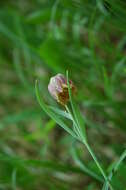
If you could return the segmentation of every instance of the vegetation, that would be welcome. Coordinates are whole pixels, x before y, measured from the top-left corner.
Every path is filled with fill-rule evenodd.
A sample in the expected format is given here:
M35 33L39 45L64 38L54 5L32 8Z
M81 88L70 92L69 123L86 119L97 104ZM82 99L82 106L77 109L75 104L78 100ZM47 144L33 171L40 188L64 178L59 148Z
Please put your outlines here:
M32 0L28 1L20 0L15 1L11 0L1 1L0 12L0 74L1 78L0 83L0 144L0 190L71 190L107 190L111 189L118 190L125 190L126 188L126 127L126 87L125 83L126 79L126 2L122 0ZM69 86L69 77L73 81L77 88L77 93L73 97L69 88L70 101L66 107L60 105L50 96L47 88L50 78L58 73L61 73L67 76L67 85ZM36 78L38 81L35 87Z

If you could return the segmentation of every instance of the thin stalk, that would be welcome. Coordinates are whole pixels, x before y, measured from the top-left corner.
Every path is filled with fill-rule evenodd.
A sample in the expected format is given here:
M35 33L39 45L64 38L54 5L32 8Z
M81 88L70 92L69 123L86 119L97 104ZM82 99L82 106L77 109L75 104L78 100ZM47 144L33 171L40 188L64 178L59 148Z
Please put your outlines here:
M92 157L96 164L98 168L105 180L108 184L111 190L113 190L113 188L110 183L109 180L106 175L104 171L98 161L98 160L92 150L87 141L83 135L80 130L81 128L76 112L76 110L74 108L74 104L73 104L71 91L69 81L68 71L66 72L67 80L68 89L69 97L70 101L73 114L72 115L70 111L69 110L69 109L66 105L66 108L68 112L69 113L70 113L73 121L76 125L75 126L80 138L80 140L86 147Z
M113 190L113 188L109 181L109 180L106 175L103 169L99 163L98 159L97 158L91 148L87 141L83 138L82 141L83 143L86 147L88 151L92 157L98 168L105 180L109 185L111 190Z
M113 188L108 179L104 171L99 163L98 159L97 158L89 145L86 140L81 141L83 142L83 143L86 147L92 157L96 164L98 168L105 180L109 185L111 189L112 190L113 190Z
M76 124L76 121L74 119L72 114L67 105L65 106L67 111L71 116L73 122L76 128L75 127L76 132L79 137L81 141L86 147L88 151L92 157L96 164L98 168L105 180L109 185L111 190L113 190L113 188L110 183L104 171L99 163L99 162L91 148L88 143L85 139L81 134L79 128L81 127L77 125L79 124Z
M99 163L96 157L91 148L85 139L83 137L82 141L83 143L86 147L90 154L94 160L101 173L106 181L108 181L107 177ZM71 116L74 123L76 127L77 132L80 138L82 138L82 135L80 135L80 131L77 126L75 121L74 120L74 119L71 112L68 107L69 106L65 106L67 111Z
M73 120L74 128L74 129L77 134L79 138L81 138L81 134L79 129L76 123L70 110L67 105L65 107L67 111L71 116L72 122Z
M99 163L96 157L88 143L85 141L83 141L84 144L92 157L100 171L106 181L108 181L107 177L105 173Z
M86 147L88 151L92 157L96 164L98 168L105 180L109 185L111 190L113 190L113 188L108 179L103 169L99 163L98 159L97 158L89 145L86 140L82 140L83 143Z
M73 114L75 121L77 124L79 128L79 123L78 118L76 114L76 111L75 111L73 103L72 98L71 90L69 80L68 71L66 71L67 79L68 90L69 96L70 101Z

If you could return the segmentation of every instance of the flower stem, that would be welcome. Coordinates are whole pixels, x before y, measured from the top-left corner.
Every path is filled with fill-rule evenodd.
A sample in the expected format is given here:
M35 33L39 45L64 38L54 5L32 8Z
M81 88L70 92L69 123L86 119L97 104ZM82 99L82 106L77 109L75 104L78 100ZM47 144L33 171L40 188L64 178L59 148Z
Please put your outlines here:
M86 140L82 140L83 143L86 147L92 157L96 164L98 168L105 180L109 185L111 190L113 190L113 188L108 179L104 171L99 163L99 162L97 158L89 145Z
M76 123L70 110L67 105L65 107L67 111L70 115L73 123L74 125L74 130L77 134L80 139L81 137L80 131Z
M109 180L100 164L99 163L98 159L97 158L91 148L84 136L83 137L80 131L80 126L77 125L79 124L75 122L77 121L75 121L71 112L68 107L69 106L65 106L67 111L71 116L73 122L75 126L75 131L80 139L80 140L86 147L88 151L92 157L98 168L105 180L109 185L110 189L113 190L113 188L109 181Z
M90 146L89 145L86 141L82 141L86 147L92 157L100 171L106 181L108 180L105 173L104 172L97 159Z

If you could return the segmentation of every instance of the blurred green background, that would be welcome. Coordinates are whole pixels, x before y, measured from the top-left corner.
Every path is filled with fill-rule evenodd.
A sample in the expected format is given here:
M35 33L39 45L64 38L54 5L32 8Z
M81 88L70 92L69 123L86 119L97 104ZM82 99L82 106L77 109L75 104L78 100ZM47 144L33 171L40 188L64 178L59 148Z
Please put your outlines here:
M36 99L34 87L35 79L39 79L41 90L41 94L48 104L61 107L51 98L48 92L47 87L50 77L58 73L64 73L68 69L71 78L77 86L77 94L74 101L78 104L85 119L89 141L104 169L108 172L113 162L117 160L126 147L126 2L122 0L16 0L6 0L0 2L0 190L98 190L102 189L102 184L84 172L84 165L98 174L99 172L91 157L83 145L74 142L73 138L65 132L41 110ZM126 166L124 161L113 178L112 183L116 190L126 190ZM73 155L73 143L78 156Z

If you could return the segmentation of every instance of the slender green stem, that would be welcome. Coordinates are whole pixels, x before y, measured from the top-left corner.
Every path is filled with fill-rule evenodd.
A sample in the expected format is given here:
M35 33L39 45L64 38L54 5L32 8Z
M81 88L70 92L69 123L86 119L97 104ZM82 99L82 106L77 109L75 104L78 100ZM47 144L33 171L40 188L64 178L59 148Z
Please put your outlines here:
M81 141L82 141L83 138L85 141L85 138L82 134L80 130L80 127L79 122L75 121L74 117L67 105L65 107L67 111L71 116L71 118L73 122L74 126L74 129Z
M86 147L90 154L94 160L101 173L106 181L108 181L107 177L99 163L95 155L87 142L84 138L82 140L83 143ZM74 120L74 119L67 105L66 104L66 109L67 111L71 116L74 123L76 127L77 132L80 138L83 136L80 135L80 131L77 126L75 121Z
M103 169L99 163L98 159L97 158L89 145L86 140L82 140L83 143L86 147L92 157L96 164L99 169L99 170L107 183L109 184L111 190L113 190L113 188L108 179Z
M70 110L67 105L65 107L67 111L71 116L72 122L73 120L74 128L74 129L77 134L79 138L81 138L81 134L79 129L76 123Z
M74 105L73 104L71 90L69 80L68 71L66 71L67 81L68 89L69 97L72 109L73 115L74 116L73 119L74 117L76 124L77 122L77 124L79 128L78 116L77 118L76 112L74 108Z
M99 170L107 183L109 184L111 190L113 190L113 188L110 183L104 171L99 163L99 162L91 148L88 143L85 139L81 134L80 129L79 131L80 126L78 126L78 125L74 119L72 114L67 105L65 106L67 111L71 116L73 122L75 126L75 131L79 137L81 141L86 147L88 151L92 157L96 164L99 169Z
M109 181L108 180L105 174L98 161L97 160L96 156L94 154L89 145L82 135L81 134L80 129L79 131L80 126L77 125L80 123L76 124L76 121L75 121L73 116L70 110L67 105L65 107L67 111L71 116L71 118L73 122L73 123L75 126L75 131L81 140L88 150L95 162L101 172L105 179L105 180Z
M96 157L88 143L85 141L83 141L83 142L90 154L94 160L101 173L106 181L108 180L107 177L99 163Z
M105 180L108 184L111 190L113 190L113 189L110 183L108 178L105 173L98 161L96 157L88 143L85 137L81 132L80 130L81 128L76 112L72 99L71 91L69 81L68 70L66 73L67 79L68 89L69 97L70 101L73 114L72 115L68 107L66 105L66 109L71 116L74 124L75 124L76 130L75 132L77 133L79 138L80 138L80 140L86 147L92 157L100 171Z
M83 143L86 147L92 157L96 164L99 169L99 170L107 183L108 183L111 189L112 190L113 190L113 188L108 179L104 171L99 163L99 162L94 153L89 145L86 140L81 141L83 142Z

